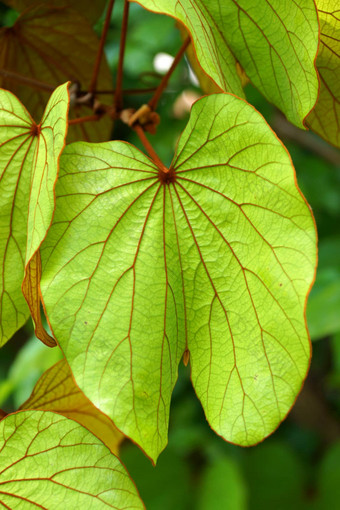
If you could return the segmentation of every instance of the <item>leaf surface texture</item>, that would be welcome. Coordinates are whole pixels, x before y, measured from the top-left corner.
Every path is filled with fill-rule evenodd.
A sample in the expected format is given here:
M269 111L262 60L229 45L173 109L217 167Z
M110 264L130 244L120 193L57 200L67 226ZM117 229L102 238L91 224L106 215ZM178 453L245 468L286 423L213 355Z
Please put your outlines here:
M59 157L64 146L67 128L67 116L69 101L68 86L65 84L58 87L50 98L40 124L36 124L20 101L10 92L2 90L0 94L0 112L1 116L0 135L0 194L1 198L0 213L0 259L2 263L0 269L0 307L1 325L0 345L6 342L26 321L29 315L28 308L21 290L21 286L26 272L25 289L27 298L38 315L34 318L40 320L40 300L37 289L40 259L37 253L51 223L55 203L54 188L57 177Z
M69 508L122 509L143 509L144 507L130 478L120 462L99 439L75 422L55 413L38 411L22 411L4 418L0 423L0 432L3 442L0 451L0 501L5 508L25 510L40 508L46 510L59 510L63 507Z
M68 146L62 156L55 219L42 250L42 293L52 328L65 354L78 385L95 405L111 417L119 429L134 440L154 459L166 445L170 399L177 377L178 364L184 353L187 362L189 351L193 385L212 427L227 440L242 445L255 444L273 431L287 414L300 389L309 365L310 345L305 320L305 300L314 277L316 254L315 226L309 208L297 187L294 170L287 152L260 114L245 102L228 94L206 96L194 104L188 124L179 141L170 172L163 173L140 151L123 141L98 144L75 143Z

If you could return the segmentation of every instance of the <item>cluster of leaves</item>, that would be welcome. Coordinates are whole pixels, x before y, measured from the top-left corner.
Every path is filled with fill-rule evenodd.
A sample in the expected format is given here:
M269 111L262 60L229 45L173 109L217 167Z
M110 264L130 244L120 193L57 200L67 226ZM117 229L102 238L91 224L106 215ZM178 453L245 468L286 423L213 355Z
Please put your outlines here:
M8 4L21 13L12 26L1 28L0 71L1 87L0 102L1 279L0 284L1 346L32 316L37 337L49 346L59 345L65 358L44 374L21 410L2 419L1 501L11 509L19 501L57 509L67 496L73 507L95 500L96 507L143 508L136 490L115 454L124 434L136 442L154 463L166 445L171 395L177 379L179 362L190 363L192 384L212 428L227 441L242 445L254 445L270 434L288 414L305 379L310 361L310 345L305 316L306 300L314 278L316 262L316 233L312 214L299 188L288 152L260 114L244 100L243 85L249 80L298 127L308 126L339 147L339 21L334 1L318 1L321 34L314 0L264 2L261 9L251 1L233 2L198 0L181 2L141 0L142 7L177 19L185 41L174 64L186 50L206 94L194 104L169 169L162 163L143 132L154 131L158 120L154 110L170 74L161 81L149 103L134 111L123 105L122 71L129 2L125 2L115 92L108 66L102 54L113 5L110 1L100 40L92 28L106 2L50 1L40 6L36 1L8 0ZM113 120L126 122L138 134L150 157L126 142L109 141ZM39 312L41 299L53 335L46 332ZM39 471L31 471L39 455ZM113 106L105 99L112 90Z

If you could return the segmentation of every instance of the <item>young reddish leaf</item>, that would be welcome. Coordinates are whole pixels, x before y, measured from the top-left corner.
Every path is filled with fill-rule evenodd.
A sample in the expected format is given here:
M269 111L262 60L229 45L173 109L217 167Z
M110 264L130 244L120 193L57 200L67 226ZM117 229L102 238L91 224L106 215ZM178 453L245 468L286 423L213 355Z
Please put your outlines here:
M121 463L98 438L74 421L55 413L29 410L10 415L0 422L0 434L3 439L0 449L0 501L4 508L58 510L62 508L75 509L81 508L88 509L141 509L145 508L134 485Z
M317 4L320 24L320 45L317 60L317 66L320 77L320 91L317 103L307 119L307 123L315 132L334 145L340 148L340 42L340 10L338 0L317 0Z
M69 101L68 86L64 84L56 89L49 101L40 124L35 123L25 108L13 94L5 90L0 90L0 167L3 169L0 178L1 213L0 218L0 258L2 262L0 270L0 345L4 344L27 320L29 313L21 288L24 276L25 280L23 289L37 327L36 331L38 336L42 328L40 316L40 299L36 285L39 279L39 269L40 259L37 253L50 225L54 208L54 188L57 177L59 157L64 146L67 128L66 121ZM45 333L40 336L47 344L56 343Z
M83 14L87 18L92 22L95 22L103 12L105 6L106 0L48 0L49 7L55 6L58 7L69 7L77 10ZM8 5L16 10L20 12L32 6L44 3L39 0L4 0L4 3Z
M38 5L26 10L17 20L13 27L0 29L0 68L15 72L21 75L33 78L54 87L68 80L79 82L82 90L86 91L91 81L94 63L96 59L99 41L90 24L79 12L65 7L53 7ZM2 87L7 88L14 92L33 115L38 118L42 113L49 93L40 89L33 89L26 84L6 78L0 76L0 83ZM98 122L88 122L84 124L76 124L70 127L69 140L85 140L98 141L109 138L113 122L106 115ZM112 80L110 70L103 56L97 85L101 89L112 89ZM91 115L92 111L86 106L71 104L69 119Z
M223 91L231 92L243 98L243 92L237 64L237 60L249 78L268 100L280 108L291 122L302 128L304 120L316 102L318 89L318 80L315 65L318 42L318 22L314 0L287 1L277 0L262 0L255 2L251 0L231 1L215 0L184 0L177 2L170 0L134 0L152 11L167 14L177 19L185 25L191 34L198 60L203 69Z
M93 433L114 453L117 454L119 446L124 437L116 428L110 419L96 408L84 395L79 389L75 383L68 365L65 360L61 360L43 374L37 383L30 397L19 409L36 409L56 412L76 421Z
M58 182L55 221L42 248L42 295L53 330L66 356L77 383L91 401L114 420L116 426L135 441L154 459L166 445L170 397L177 378L177 367L183 353L189 350L192 380L209 422L216 432L229 441L244 445L255 444L273 431L284 418L295 401L309 366L310 346L305 319L306 297L314 277L316 254L316 233L311 213L297 186L293 167L285 149L259 113L244 101L227 94L206 96L194 104L188 125L181 137L169 172L164 172L133 146L120 142L97 144L76 143L68 146L61 157L61 176Z

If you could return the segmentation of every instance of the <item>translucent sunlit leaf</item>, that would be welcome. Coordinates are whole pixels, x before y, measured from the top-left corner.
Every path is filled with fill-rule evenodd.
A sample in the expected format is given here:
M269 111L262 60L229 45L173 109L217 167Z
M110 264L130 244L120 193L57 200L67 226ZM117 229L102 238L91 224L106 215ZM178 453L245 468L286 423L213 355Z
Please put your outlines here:
M56 89L49 101L40 124L36 124L20 101L11 92L0 90L0 197L0 261L0 345L4 344L27 320L29 313L21 288L25 276L24 292L37 326L37 335L42 326L40 320L40 298L37 285L40 274L40 260L37 253L50 225L55 204L54 189L58 171L59 156L64 147L67 128L67 115L69 102L68 87L66 83ZM47 335L46 343L56 344L52 338Z
M190 361L192 382L209 422L215 431L229 441L243 445L254 445L273 431L288 413L305 378L310 361L310 346L305 319L305 302L314 277L316 254L316 234L311 212L297 186L294 170L286 150L259 113L244 101L227 94L206 96L194 104L188 124L180 139L170 170L159 168L137 149L123 141L98 144L75 143L68 146L62 156L55 221L42 248L42 294L52 328L66 356L77 384L94 404L113 419L117 427L137 442L153 460L166 445L171 394L177 378L178 364L184 353L186 362Z
M0 500L4 508L26 509L37 508L52 510L85 508L102 509L114 508L123 510L129 508L140 509L144 508L133 483L119 460L98 438L74 421L55 413L38 411L22 411L5 417L0 423L0 434L2 441L0 448Z

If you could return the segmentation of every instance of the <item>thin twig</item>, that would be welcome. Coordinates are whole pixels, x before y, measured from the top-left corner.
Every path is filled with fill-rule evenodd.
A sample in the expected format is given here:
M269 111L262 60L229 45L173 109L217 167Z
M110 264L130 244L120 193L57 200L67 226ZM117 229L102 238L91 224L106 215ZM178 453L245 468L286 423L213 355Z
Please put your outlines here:
M3 69L0 69L0 75L9 80L10 80L24 84L29 86L35 88L49 92L53 92L56 87L52 86L40 81L19 74L12 71L7 70Z
M134 89L123 89L122 92L123 95L147 94L153 92L157 89L156 85L155 87L144 88ZM116 90L95 90L94 93L100 95L98 94L109 95L114 95L116 92Z
M139 124L135 124L132 128L137 134L139 137L144 147L153 161L162 172L167 173L169 172L169 170L162 162L159 157L156 153L146 136L143 129Z
M88 116L81 117L74 119L70 119L68 123L69 123L69 125L85 123L86 122L96 121L100 120L101 116L102 115L92 115Z
M115 0L110 0L107 11L103 29L100 41L96 59L93 71L91 82L89 87L89 91L92 92L95 90L99 73L105 43L108 31L110 24L112 12Z
M177 66L183 55L190 42L190 37L187 37L177 54L171 66L167 72L163 77L154 94L148 103L151 109L154 110L156 109L158 102L162 94L167 86L169 80L173 72Z
M123 95L122 91L123 73L123 66L125 47L127 31L129 10L129 4L128 0L125 0L122 24L121 36L120 41L119 58L117 72L117 77L115 95L115 102L116 110L118 111L122 110L123 106Z

